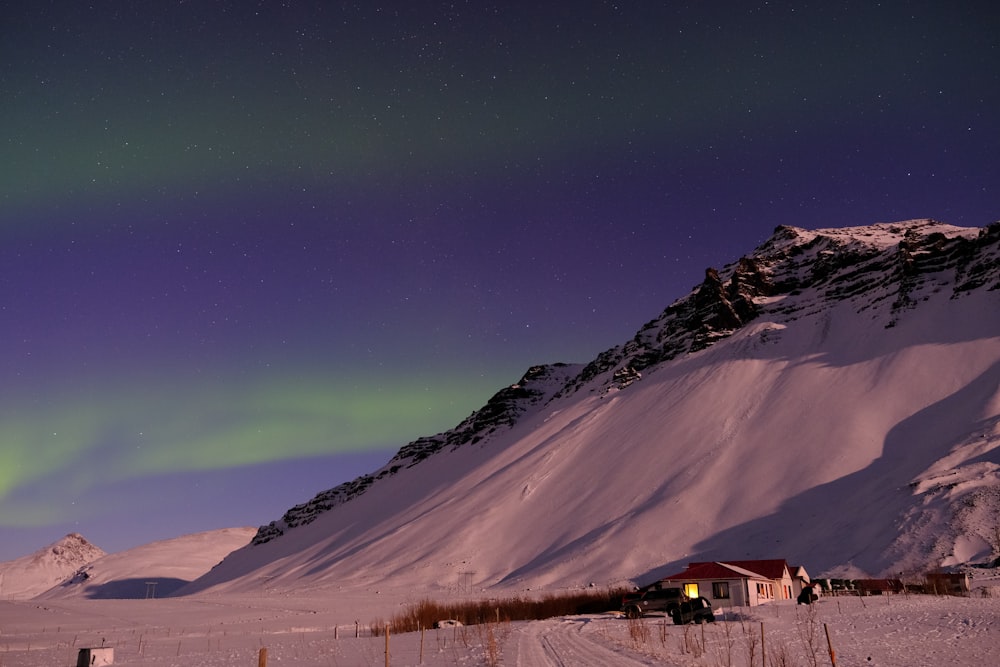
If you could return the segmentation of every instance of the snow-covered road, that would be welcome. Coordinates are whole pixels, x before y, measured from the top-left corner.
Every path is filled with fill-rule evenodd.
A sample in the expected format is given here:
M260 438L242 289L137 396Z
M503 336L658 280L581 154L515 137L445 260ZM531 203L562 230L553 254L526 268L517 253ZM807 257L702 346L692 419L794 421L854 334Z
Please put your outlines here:
M662 660L644 659L639 655L608 641L607 629L610 623L622 627L624 620L587 617L570 617L564 619L518 624L511 634L504 664L519 667L600 667L610 665L626 666L664 664Z

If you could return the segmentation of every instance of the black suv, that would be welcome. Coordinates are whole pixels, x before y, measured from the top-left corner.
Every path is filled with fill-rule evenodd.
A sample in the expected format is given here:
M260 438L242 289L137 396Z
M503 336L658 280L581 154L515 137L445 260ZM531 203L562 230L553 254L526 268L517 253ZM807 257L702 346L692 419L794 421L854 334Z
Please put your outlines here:
M681 588L663 588L659 582L630 594L625 595L622 601L621 611L628 618L638 618L649 612L660 612L671 614L680 607L681 603L687 600Z
M681 602L679 606L673 609L670 614L675 624L680 625L694 622L699 624L707 622L714 622L715 619L713 610L710 601L703 597L697 597Z

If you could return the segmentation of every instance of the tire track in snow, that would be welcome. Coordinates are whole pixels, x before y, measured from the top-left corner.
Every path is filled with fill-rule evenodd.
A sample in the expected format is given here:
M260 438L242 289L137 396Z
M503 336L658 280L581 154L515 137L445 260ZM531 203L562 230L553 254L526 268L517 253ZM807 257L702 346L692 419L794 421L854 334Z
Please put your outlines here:
M516 667L605 667L612 664L618 667L631 667L651 665L664 665L663 660L630 652L616 645L605 637L596 634L592 625L599 623L596 619L585 617L525 623L516 629L512 638L516 648ZM608 619L608 623L615 622Z

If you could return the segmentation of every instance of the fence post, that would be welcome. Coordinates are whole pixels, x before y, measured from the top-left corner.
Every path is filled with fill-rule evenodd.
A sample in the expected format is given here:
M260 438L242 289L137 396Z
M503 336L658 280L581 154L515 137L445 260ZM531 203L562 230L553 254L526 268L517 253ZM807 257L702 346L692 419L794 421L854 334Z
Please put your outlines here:
M385 626L385 667L389 667L390 663L390 627L388 623Z
M836 657L834 649L833 649L827 624L824 622L824 629L826 636L831 663L832 667L836 667Z
M761 649L762 663L762 667L766 667L767 664L766 659L765 635L764 624L763 620L760 625L761 627Z
M267 667L267 657L268 651L266 647L261 647L259 651L258 660L258 667Z

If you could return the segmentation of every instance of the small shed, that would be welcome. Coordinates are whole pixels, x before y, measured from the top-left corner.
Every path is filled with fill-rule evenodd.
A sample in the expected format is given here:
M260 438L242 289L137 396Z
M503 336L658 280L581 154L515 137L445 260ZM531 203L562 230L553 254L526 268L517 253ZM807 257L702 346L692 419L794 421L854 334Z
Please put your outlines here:
M969 593L971 589L971 583L969 575L965 573L932 572L926 575L927 584L927 588L926 592L930 593L950 595L965 595Z
M853 581L855 589L859 595L869 596L874 595L880 595L894 593L900 593L904 591L904 586L902 581L898 579L858 579Z
M78 652L77 667L100 667L112 665L114 661L114 649L111 647L96 647L94 648L81 648Z

